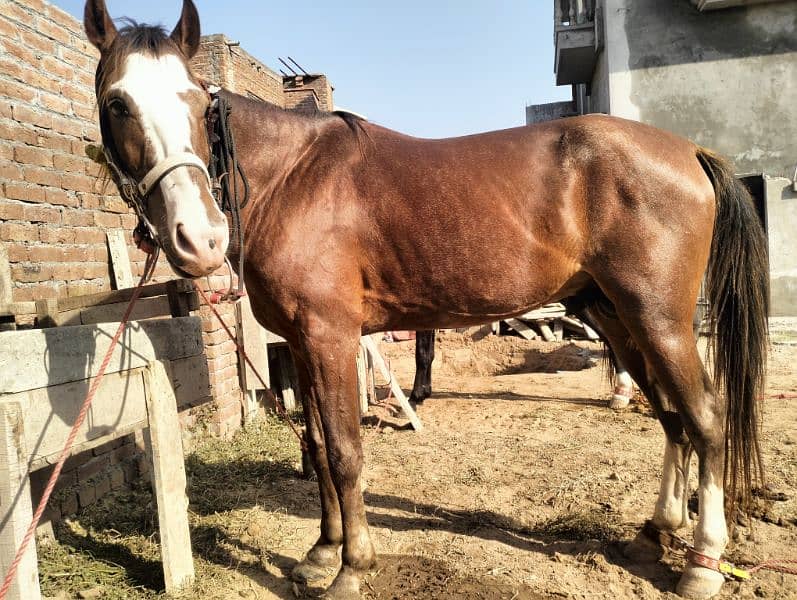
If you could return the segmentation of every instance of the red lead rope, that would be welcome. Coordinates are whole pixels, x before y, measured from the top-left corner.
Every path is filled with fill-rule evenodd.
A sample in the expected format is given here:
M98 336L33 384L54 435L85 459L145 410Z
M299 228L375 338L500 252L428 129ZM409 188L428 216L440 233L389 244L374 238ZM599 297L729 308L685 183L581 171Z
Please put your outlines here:
M244 359L262 385L266 393L270 395L278 414L287 422L299 441L302 451L306 452L308 448L302 435L298 430L280 402L270 389L246 353L244 348L237 340L235 336L226 324L221 316L214 306L214 303L199 286L195 280L194 283L195 288L203 300L216 317L221 325L235 345L237 350ZM214 293L213 300L222 297Z
M56 482L68 457L80 427L84 421L94 397L112 357L113 352L126 326L133 308L141 292L141 288L150 277L157 261L158 252L148 255L143 274L132 296L116 332L111 341L110 345L85 399L80 411L65 443L64 447L45 488L29 527L7 572L0 591L0 600L5 599L12 584L18 567L33 536L51 495Z

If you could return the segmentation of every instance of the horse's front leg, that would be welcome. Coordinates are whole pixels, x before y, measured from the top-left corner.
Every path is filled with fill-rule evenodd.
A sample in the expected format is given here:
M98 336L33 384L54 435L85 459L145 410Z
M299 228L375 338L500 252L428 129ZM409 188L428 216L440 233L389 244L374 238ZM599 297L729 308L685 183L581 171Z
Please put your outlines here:
M333 560L332 550L342 541L342 567L327 593L327 597L338 599L359 598L360 581L363 574L375 564L375 554L368 530L360 481L363 457L360 435L360 418L356 392L356 369L355 358L359 342L359 328L344 329L315 319L311 324L303 328L301 340L294 352L298 369L304 382L304 407L309 436L309 448L318 473L322 507L321 537L294 572L299 577L331 565ZM339 536L342 527L342 540Z

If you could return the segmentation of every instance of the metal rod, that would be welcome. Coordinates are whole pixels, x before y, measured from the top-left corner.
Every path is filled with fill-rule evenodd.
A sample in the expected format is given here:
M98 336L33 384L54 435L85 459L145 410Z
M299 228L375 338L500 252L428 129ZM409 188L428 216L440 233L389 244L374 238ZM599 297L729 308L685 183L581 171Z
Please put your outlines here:
M278 57L278 60L295 76L296 76L300 75L288 64L280 57Z
M309 76L310 74L300 65L295 61L292 57L288 56L288 59L298 68L306 75Z

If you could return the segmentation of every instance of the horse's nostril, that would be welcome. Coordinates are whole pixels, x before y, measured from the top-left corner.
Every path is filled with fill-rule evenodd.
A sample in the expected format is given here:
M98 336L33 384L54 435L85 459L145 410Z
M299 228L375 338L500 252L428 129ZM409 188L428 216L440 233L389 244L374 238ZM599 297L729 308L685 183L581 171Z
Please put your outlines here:
M208 240L208 245L211 250L215 249L216 245L216 243L214 239L212 238Z
M176 244L180 250L184 252L192 255L196 254L194 245L185 234L182 223L176 227Z

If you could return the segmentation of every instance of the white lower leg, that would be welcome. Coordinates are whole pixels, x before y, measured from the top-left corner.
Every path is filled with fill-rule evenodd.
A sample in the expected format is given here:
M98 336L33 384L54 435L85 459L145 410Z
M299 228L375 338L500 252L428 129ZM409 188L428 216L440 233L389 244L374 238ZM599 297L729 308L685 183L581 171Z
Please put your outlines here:
M665 447L662 478L659 495L654 511L653 523L659 528L671 531L687 526L689 522L688 509L687 505L689 494L688 480L692 449L690 444L682 445L675 444L667 440Z
M724 508L724 493L722 487L716 484L712 475L708 474L701 478L701 484L698 492L700 513L694 536L695 542L695 549L699 552L713 558L719 558L727 545L728 539ZM706 480L705 484L702 479Z

